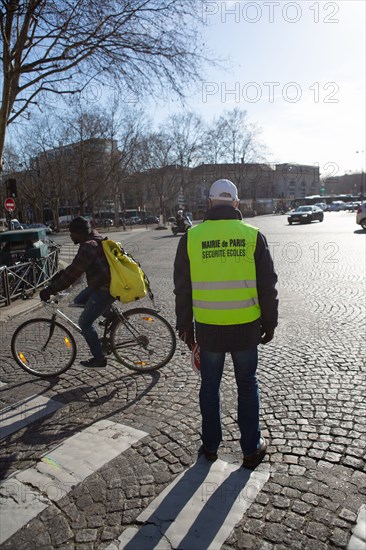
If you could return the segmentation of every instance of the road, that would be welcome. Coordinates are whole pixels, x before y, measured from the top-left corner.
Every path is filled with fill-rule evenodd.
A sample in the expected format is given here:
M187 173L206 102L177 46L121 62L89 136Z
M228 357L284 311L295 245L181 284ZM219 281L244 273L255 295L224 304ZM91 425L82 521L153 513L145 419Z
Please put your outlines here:
M366 540L366 510L362 507L366 496L365 331L365 299L366 233L355 224L355 214L346 212L325 213L325 222L288 226L285 216L263 216L247 220L266 234L279 278L280 317L274 341L260 350L261 427L269 442L268 456L252 475L240 468L241 458L236 420L236 394L231 361L228 357L222 385L223 440L217 463L211 466L196 457L200 442L200 418L198 404L199 379L189 368L189 359L181 343L171 363L154 374L135 375L111 360L107 369L91 372L76 364L67 374L54 381L35 380L15 366L8 348L11 336L20 319L15 317L0 325L2 363L0 368L2 419L8 434L2 444L2 503L7 523L0 523L1 549L97 549L135 548L140 550L180 548L186 550L245 548L262 550L275 548L312 549L353 548L358 534ZM119 236L149 275L160 312L174 325L173 264L178 238L167 231L140 228ZM78 359L89 357L83 341L78 337ZM63 246L63 259L74 251ZM110 234L118 241L119 233Z

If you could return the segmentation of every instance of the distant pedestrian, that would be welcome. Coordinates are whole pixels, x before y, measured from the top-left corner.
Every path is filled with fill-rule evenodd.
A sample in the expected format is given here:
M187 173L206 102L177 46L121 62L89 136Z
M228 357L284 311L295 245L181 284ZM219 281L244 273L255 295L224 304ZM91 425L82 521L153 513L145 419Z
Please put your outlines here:
M230 352L233 362L238 394L238 424L241 434L240 443L243 454L243 467L254 469L265 456L267 445L265 439L261 436L259 422L259 392L256 374L258 358L257 347L259 343L265 344L273 340L278 314L278 305L276 285L277 278L266 239L257 229L245 223L238 208L239 203L236 185L226 179L221 179L212 184L209 195L209 208L203 222L188 230L188 234L183 236L179 242L174 265L174 278L176 302L177 329L180 337L191 350L197 339L200 349L200 361L201 385L199 397L202 420L202 451L208 460L216 460L218 448L222 439L219 392L226 352Z

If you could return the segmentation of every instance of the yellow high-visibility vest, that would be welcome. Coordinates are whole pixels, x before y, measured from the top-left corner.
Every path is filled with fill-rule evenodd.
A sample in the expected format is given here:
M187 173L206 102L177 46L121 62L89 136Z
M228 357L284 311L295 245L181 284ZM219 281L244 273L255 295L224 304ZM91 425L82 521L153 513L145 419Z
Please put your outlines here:
M187 250L190 262L190 271L192 286L193 311L195 320L201 323L219 325L234 325L252 322L260 317L261 313L258 298L256 279L256 270L254 258L258 229L246 224L240 220L208 220L188 230Z

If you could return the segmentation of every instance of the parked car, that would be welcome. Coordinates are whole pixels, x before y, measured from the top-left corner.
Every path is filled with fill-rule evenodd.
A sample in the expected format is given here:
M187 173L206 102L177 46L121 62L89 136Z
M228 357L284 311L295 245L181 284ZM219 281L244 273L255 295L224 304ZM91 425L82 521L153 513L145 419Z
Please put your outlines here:
M146 215L145 221L144 223L148 224L152 224L159 223L159 217L151 215L147 216Z
M310 223L315 220L322 222L324 218L324 214L322 210L316 206L312 205L313 206L301 206L297 207L294 211L290 212L288 216L288 222L290 225L295 222L302 223Z
M348 211L352 212L356 210L361 204L361 202L359 201L354 202L346 203L345 208L346 211Z
M366 202L363 202L358 208L356 212L356 223L361 226L365 231L366 229Z
M327 211L327 206L329 206L325 203L321 202L322 203L317 203L313 206L316 206L324 211Z
M341 211L345 210L345 203L342 201L332 201L330 205L329 211Z
M120 226L127 225L133 225L137 223L141 223L141 219L139 218L137 218L140 221L136 222L136 218L137 217L129 217L127 218L119 218L119 224Z
M133 216L126 219L126 224L141 224L141 218L137 216Z
M52 234L52 229L48 226L46 224L40 223L30 223L32 224L28 224L27 227L29 229L37 229L37 228L45 230L47 235Z

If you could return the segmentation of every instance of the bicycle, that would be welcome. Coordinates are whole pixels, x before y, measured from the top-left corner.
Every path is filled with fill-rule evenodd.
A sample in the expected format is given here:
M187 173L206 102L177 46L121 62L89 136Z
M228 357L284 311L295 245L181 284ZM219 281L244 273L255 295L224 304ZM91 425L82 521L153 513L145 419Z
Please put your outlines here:
M159 369L167 364L174 355L176 347L176 338L175 333L169 322L154 310L149 308L135 308L124 311L120 310L117 305L112 304L107 318L99 323L104 329L101 341L103 349L106 355L113 354L119 363L136 372L147 372ZM70 330L57 320L59 316L81 334L81 328L57 307L61 294L43 305L47 308L51 308L52 312L51 318L38 318L27 320L16 329L11 339L11 351L14 359L21 368L31 374L41 378L49 378L58 376L66 372L73 364L76 358L77 348L74 337Z

